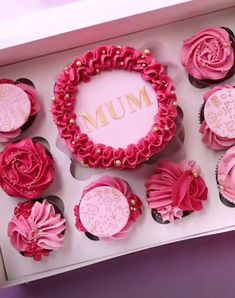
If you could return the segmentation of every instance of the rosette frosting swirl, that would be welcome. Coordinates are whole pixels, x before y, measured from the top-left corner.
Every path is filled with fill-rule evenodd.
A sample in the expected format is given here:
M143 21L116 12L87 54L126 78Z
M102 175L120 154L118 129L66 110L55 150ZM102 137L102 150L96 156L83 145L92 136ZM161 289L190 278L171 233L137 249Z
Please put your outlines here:
M205 182L200 176L200 169L194 161L184 161L178 164L167 161L160 161L154 173L146 183L147 197L147 201L150 208L155 210L162 216L162 220L172 222L176 218L181 218L184 211L200 211L203 207L203 202L207 200L207 188Z
M41 144L36 142L29 138L27 138L16 143L8 144L0 155L0 184L3 190L10 196L32 199L40 197L43 192L47 189L54 179L55 175L54 165L54 161L45 147Z
M56 212L53 205L45 200L42 203L30 201L25 203L19 203L15 209L14 215L8 226L8 236L10 239L12 246L26 257L33 257L36 261L40 261L42 257L49 255L50 251L57 250L62 247L64 241L65 221L61 214Z
M234 51L231 45L229 34L225 29L218 27L209 27L201 31L190 38L185 40L182 47L181 57L181 61L187 72L194 78L201 80L219 80L225 78L228 73L234 65Z

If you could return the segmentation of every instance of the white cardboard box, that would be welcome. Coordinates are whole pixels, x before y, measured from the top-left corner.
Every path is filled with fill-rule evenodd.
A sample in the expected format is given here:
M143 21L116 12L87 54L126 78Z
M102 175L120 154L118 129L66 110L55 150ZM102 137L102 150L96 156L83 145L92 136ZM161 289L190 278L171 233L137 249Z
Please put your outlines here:
M60 11L62 7L39 13L42 20L48 25L47 30L43 24L41 30L34 31L28 30L21 34L20 28L27 18L14 25L17 35L12 31L0 38L0 61L2 65L22 60L99 40L99 44L103 43L123 45L129 44L141 50L144 46L157 49L157 58L160 62L169 64L169 74L174 79L179 102L184 111L184 123L186 131L186 139L187 159L196 159L202 168L204 177L209 187L209 201L205 204L205 209L171 225L158 225L152 219L144 201L144 215L137 224L133 232L128 239L110 244L93 242L86 239L82 233L78 233L74 226L73 207L78 201L82 190L85 185L103 175L104 171L94 171L87 180L76 181L70 174L70 159L58 150L55 145L57 130L48 111L56 75L78 55L89 49L93 49L98 44L92 44L6 66L0 68L0 77L8 77L14 79L21 77L28 77L35 83L40 93L42 103L42 111L38 116L36 122L24 135L46 137L50 144L50 148L57 163L58 176L55 184L48 190L47 194L57 194L64 200L66 217L68 224L65 245L58 253L53 254L39 264L35 264L33 260L24 258L12 248L6 235L7 226L17 201L16 199L9 199L1 190L0 231L2 262L0 259L0 280L3 286L13 285L81 267L96 262L143 249L185 239L234 229L234 209L223 206L219 200L214 173L217 162L221 154L212 152L201 143L198 131L198 113L202 100L203 90L197 90L188 83L187 78L180 64L180 50L183 40L207 25L226 26L235 31L235 7L202 16L206 12L231 6L233 1L182 1L178 5L176 1L153 1L145 2L145 9L140 1L130 1L115 3L113 8L116 14L109 13L110 5L102 6L103 10L108 9L103 14L97 9L97 14L86 10L87 18L78 3L74 3ZM139 169L131 171L111 171L108 173L125 178L140 197L144 199L144 181L153 170L153 165L145 165ZM51 15L61 17L61 12L71 13L70 17L62 26L58 25L53 31ZM80 9L81 17L81 23L75 22L75 7ZM91 7L92 0L84 0L80 5ZM123 35L103 42L104 37ZM170 23L187 16L191 18L180 22ZM29 17L31 22L38 20L35 14ZM89 17L89 13L93 13L93 22ZM190 17L199 13L201 16L194 18ZM126 35L134 30L138 33ZM155 27L144 31L139 31L150 27ZM86 174L82 169L81 176ZM77 35L79 40L73 39Z

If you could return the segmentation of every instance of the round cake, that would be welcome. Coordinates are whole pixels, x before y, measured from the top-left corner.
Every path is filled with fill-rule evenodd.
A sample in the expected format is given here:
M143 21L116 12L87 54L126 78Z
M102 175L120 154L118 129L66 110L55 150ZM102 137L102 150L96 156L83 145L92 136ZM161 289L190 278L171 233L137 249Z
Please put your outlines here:
M32 124L36 116L39 111L38 95L31 81L24 79L20 79L16 81L5 79L0 79L0 142L6 142L18 136Z
M224 27L207 27L193 36L185 40L183 43L181 55L181 62L185 69L188 73L191 84L198 88L203 88L214 83L219 83L229 78L234 74L235 68L235 61L234 57L235 45L235 40L233 32L229 29Z
M225 149L235 144L235 88L228 85L222 86L217 86L207 92L204 96L204 103L201 109L200 114L200 127L199 131L202 135L202 142L212 149L217 150Z
M28 138L12 144L8 144L0 155L0 184L2 188L9 196L28 199L40 198L43 192L50 186L53 181L55 176L54 161L50 153L45 146L30 138Z
M224 156L222 158L219 162L217 167L216 176L217 181L219 189L219 193L222 203L229 207L235 207L235 183L233 178L235 177L235 157L234 159L235 153L235 146L233 146L225 152Z
M122 239L126 237L130 231L134 222L142 214L141 207L142 203L138 197L131 192L127 183L122 179L115 177L103 177L87 186L84 190L79 204L75 206L74 211L76 219L76 228L80 231L85 233L87 237L93 240L103 240Z
M162 65L158 63L148 49L141 52L131 47L123 46L101 46L92 51L90 51L83 56L76 58L69 67L65 68L58 78L55 84L53 101L51 110L61 138L65 141L68 148L72 153L74 158L82 164L95 168L114 168L118 169L133 168L149 159L154 155L163 151L168 143L174 138L176 130L177 106L175 90L171 80L166 74Z
M50 252L59 250L63 246L65 229L65 220L59 209L50 202L45 199L42 199L38 201L19 202L14 210L14 214L8 226L8 236L13 247L25 257L32 257L36 261L41 261L43 256L48 256Z
M201 171L195 161L186 161L186 160L177 164L169 161L162 161L158 163L154 173L148 180L146 183L147 199L148 204L152 211L153 219L159 223L168 223L172 222L176 219L179 219L193 212L202 210L203 204L207 199L207 187L203 179L200 175Z

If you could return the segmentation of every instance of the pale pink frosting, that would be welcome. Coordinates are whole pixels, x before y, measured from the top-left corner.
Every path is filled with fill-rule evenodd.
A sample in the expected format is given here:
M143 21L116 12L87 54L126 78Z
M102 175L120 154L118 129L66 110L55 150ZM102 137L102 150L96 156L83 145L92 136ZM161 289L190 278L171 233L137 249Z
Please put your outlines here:
M53 102L52 109L53 116L61 137L64 138L69 149L73 154L75 159L88 165L94 168L107 168L112 167L121 169L124 168L133 168L145 161L155 154L161 152L174 136L176 129L175 121L177 116L177 109L174 103L176 100L175 90L172 81L164 72L163 66L156 61L152 55L147 56L143 53L131 47L105 46L101 46L92 51L90 51L82 57L78 57L70 66L59 75L55 85L55 101ZM102 71L110 70L112 69L122 69L139 72L142 78L146 81L150 82L157 94L158 104L158 112L153 120L153 124L148 134L139 140L137 144L131 144L125 148L120 148L116 150L112 147L101 144L95 144L89 139L88 135L81 132L77 124L69 122L71 119L76 120L76 115L74 112L75 101L79 83L91 81L92 76ZM81 66L76 65L79 61ZM155 126L158 130L154 131Z
M154 173L146 183L147 197L147 201L150 208L155 210L162 215L163 222L164 221L168 220L172 222L175 218L181 218L183 214L183 211L197 211L203 209L203 201L207 200L207 188L205 182L200 176L201 171L194 161L184 161L178 164L168 161L160 161Z
M15 214L8 226L8 236L14 248L28 257L34 257L35 260L41 260L42 255L48 255L50 251L57 250L63 245L64 240L65 220L60 213L56 213L54 206L45 200L41 203L37 201L34 204L31 200L30 203L19 203L15 210ZM22 206L22 204L26 204L26 206Z
M0 82L0 84L5 84L5 83L17 85L17 87L21 88L27 95L30 101L31 105L31 111L29 116L26 122L30 120L30 118L34 116L39 112L40 108L38 98L38 94L36 90L31 86L23 83L19 83L11 80L5 79L1 79ZM19 127L19 129L9 132L0 132L0 142L7 142L14 138L15 138L21 134L23 132L22 131Z
M83 190L82 199L84 195L93 189L103 186L109 186L115 188L121 192L126 198L130 206L130 210L131 210L129 218L127 223L125 227L118 233L110 237L103 237L99 239L103 240L108 241L115 239L121 239L126 238L128 234L132 228L133 222L135 222L138 217L142 214L141 208L142 204L139 198L131 192L129 187L127 183L123 180L117 177L113 177L105 176L90 184ZM74 213L76 218L76 226L79 231L87 232L87 231L82 224L80 218L79 208L79 204L77 205L76 205L74 209ZM134 204L131 202L135 202ZM135 208L134 210L131 208Z
M32 199L40 197L43 192L47 189L54 179L55 175L54 162L50 154L42 144L35 142L32 139L28 138L12 144L8 144L0 155L0 184L4 191L10 196Z
M199 131L202 135L202 142L209 147L215 150L219 150L228 148L235 144L235 138L229 138L221 137L215 134L208 126L205 120L204 119L200 126ZM210 96L220 90L233 88L233 87L227 84L226 85L220 86L216 86L204 94L204 102L206 102Z
M229 201L233 203L235 203L235 146L234 146L227 150L225 154L218 164L217 177L220 188L220 191L223 196Z
M225 78L228 73L234 64L234 52L231 46L231 43L228 32L224 29L219 27L209 27L201 31L190 38L185 40L182 47L181 58L181 62L184 67L189 74L193 77L200 80L219 80Z

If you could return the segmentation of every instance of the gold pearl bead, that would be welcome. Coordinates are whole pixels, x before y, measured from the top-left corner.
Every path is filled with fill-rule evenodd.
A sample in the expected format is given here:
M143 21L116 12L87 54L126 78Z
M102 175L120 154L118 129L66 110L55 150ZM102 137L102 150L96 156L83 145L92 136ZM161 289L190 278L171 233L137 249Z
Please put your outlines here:
M158 127L153 127L153 132L157 132L159 130Z
M130 207L130 210L133 211L133 207Z
M177 107L178 105L178 104L175 100L173 103L173 106Z
M97 153L101 153L101 149L97 149L96 151Z
M116 160L115 163L116 166L120 166L121 165L121 161L120 160Z
M195 178L197 178L199 175L199 173L195 171L192 173Z
M96 73L99 73L101 71L98 69L96 69Z
M145 56L143 55L142 54L141 59L145 59Z
M136 205L134 204L136 203L134 199L132 199L131 202L132 205Z
M168 84L169 83L164 83L164 88L167 88Z
M75 145L75 141L72 141L72 144Z
M124 64L123 60L122 62L121 60L120 65L123 66Z
M168 131L171 129L167 126L165 126L165 130Z
M81 159L80 164L84 165L84 161L82 160Z
M149 49L145 49L144 52L145 55L147 56L151 54L151 51Z
M106 54L106 51L104 50L102 50L102 54Z
M82 63L79 59L76 63L76 64L78 67L82 66Z
M51 99L52 103L53 102L55 101L55 97L53 96Z
M119 55L120 53L119 49L118 51L117 49L116 54Z
M220 190L223 190L224 188L224 186L223 185L219 185Z
M67 71L68 69L67 65L65 68L64 66L64 70Z
M67 94L66 93L65 98L69 98L70 96L71 95Z
M74 119L70 119L69 122L70 124L74 124L75 122L75 120Z
M142 63L142 67L146 67L146 64L144 63Z
M132 210L135 211L136 211L136 208L134 206Z
M78 140L78 139L81 137L77 136L74 138Z
M171 94L175 94L175 90L173 90L172 89Z

